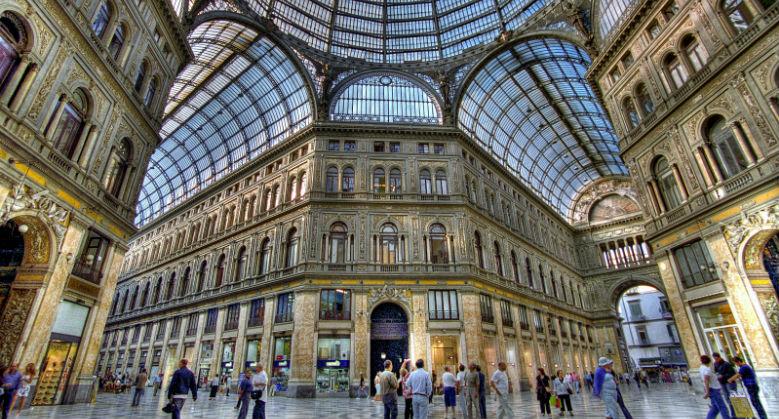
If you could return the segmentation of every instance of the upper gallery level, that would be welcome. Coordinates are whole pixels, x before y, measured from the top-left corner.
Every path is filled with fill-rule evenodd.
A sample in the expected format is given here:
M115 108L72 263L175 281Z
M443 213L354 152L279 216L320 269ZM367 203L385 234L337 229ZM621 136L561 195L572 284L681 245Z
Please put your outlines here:
M634 10L630 22L619 33L620 45L613 44L597 58L587 75L598 84L620 137L621 153L637 186L641 203L647 214L647 234L651 237L691 220L698 214L718 207L749 192L775 183L779 108L779 74L772 40L779 30L779 7L771 2L742 1L724 2L687 2L673 0L665 2L646 2Z
M0 81L0 112L3 118L0 130L4 137L2 152L9 165L31 180L45 177L64 191L68 203L100 213L126 237L135 228L127 221L133 219L139 186L148 158L156 147L166 92L183 63L191 54L166 2L98 0L66 1L50 0L27 5L10 4L0 9Z

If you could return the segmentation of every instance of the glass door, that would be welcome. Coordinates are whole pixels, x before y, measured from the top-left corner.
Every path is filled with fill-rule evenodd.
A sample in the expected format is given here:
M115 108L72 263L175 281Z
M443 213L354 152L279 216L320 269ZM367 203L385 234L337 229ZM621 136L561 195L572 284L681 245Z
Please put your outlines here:
M34 399L32 405L50 405L59 404L62 400L78 348L78 342L69 342L57 340L51 340L41 368L41 372Z

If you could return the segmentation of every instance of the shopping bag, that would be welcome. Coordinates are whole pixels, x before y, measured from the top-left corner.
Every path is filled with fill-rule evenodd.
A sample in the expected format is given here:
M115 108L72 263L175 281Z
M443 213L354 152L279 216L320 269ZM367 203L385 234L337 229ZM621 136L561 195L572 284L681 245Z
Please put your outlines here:
M552 394L554 395L551 395L550 400L551 405L556 406L554 407L559 407L558 402L559 404L559 401L556 395Z
M733 394L729 398L735 414L734 418L752 418L756 416L752 409L751 403L746 395L737 394Z

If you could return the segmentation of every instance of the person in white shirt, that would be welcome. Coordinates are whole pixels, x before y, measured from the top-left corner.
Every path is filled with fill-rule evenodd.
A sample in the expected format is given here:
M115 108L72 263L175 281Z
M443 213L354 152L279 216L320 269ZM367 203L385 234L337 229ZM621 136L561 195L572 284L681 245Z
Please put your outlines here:
M461 363L458 368L458 372L456 378L458 383L456 383L459 402L464 419L467 417L467 412L465 398L465 366Z
M498 369L493 374L490 381L490 386L495 390L499 404L497 411L497 418L513 418L514 413L508 401L509 385L509 380L506 371L507 366L505 362L498 362Z
M267 401L268 393L268 376L264 369L263 365L259 364L256 366L257 373L251 377L253 391L251 397L255 399L255 405L252 414L252 419L266 419L265 410L265 405Z
M704 384L704 399L710 399L710 408L706 419L715 419L719 413L723 419L729 419L731 418L728 406L722 396L722 386L719 382L717 375L714 371L711 364L712 360L708 355L703 355L699 358L702 364L699 369L700 376Z
M455 376L451 373L451 369L449 366L445 366L442 378L443 393L445 406L445 417L447 417L450 407L452 412L452 417L456 416L455 410L456 402L456 391L457 381Z

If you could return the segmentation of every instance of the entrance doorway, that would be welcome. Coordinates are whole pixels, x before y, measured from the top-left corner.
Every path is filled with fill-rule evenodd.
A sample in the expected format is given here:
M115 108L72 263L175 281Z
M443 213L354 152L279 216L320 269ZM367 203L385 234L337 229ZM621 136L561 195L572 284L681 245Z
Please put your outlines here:
M24 255L24 241L17 225L12 219L0 227L0 243L4 243L0 249L0 316L4 312L5 304L9 297L12 283L16 276L17 267L21 265Z
M762 253L763 265L769 276L769 278L777 297L779 298L779 234L776 234L768 240L763 249Z
M398 305L391 303L382 303L375 308L371 314L371 338L370 377L366 377L368 383L372 383L377 373L384 370L383 362L390 359L393 363L393 369L397 373L404 359L408 358L408 319L404 310ZM372 386L371 393L375 394L375 386Z

